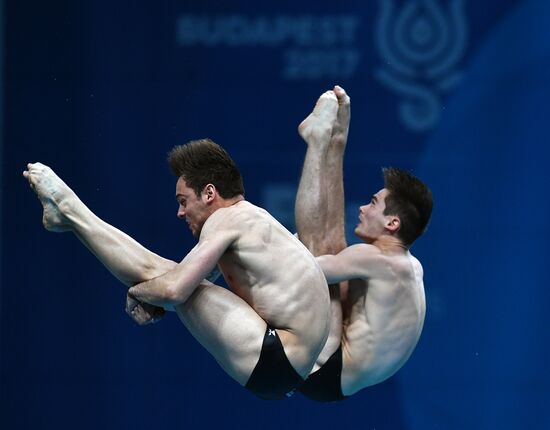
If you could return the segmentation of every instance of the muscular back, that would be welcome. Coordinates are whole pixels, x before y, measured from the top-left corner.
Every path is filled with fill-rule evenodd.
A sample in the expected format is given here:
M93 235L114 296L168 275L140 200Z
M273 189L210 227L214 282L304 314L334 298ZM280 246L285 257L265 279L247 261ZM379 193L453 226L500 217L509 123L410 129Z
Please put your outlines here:
M328 333L330 317L328 287L322 271L315 259L301 242L264 210L246 201L241 201L229 207L218 209L205 223L201 237L211 235L230 234L233 240L219 261L219 266L231 290L245 301L271 326L291 333L291 337L281 335L287 354L310 357L314 349L321 349Z

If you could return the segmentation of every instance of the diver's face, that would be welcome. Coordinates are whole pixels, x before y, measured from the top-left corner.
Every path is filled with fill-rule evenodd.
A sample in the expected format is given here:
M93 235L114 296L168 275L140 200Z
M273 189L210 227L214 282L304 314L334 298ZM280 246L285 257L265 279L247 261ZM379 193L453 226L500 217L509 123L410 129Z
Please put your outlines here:
M207 205L205 196L202 192L200 196L197 196L194 190L188 187L183 177L180 177L177 182L176 187L176 199L178 202L179 206L177 214L178 218L185 219L192 233L195 237L199 237L204 223L209 216L209 206Z
M359 208L359 222L355 229L355 234L361 239L367 243L372 243L384 233L387 220L387 216L384 214L385 206L385 199L389 192L387 189L382 189L372 196L371 200L368 204L364 205Z

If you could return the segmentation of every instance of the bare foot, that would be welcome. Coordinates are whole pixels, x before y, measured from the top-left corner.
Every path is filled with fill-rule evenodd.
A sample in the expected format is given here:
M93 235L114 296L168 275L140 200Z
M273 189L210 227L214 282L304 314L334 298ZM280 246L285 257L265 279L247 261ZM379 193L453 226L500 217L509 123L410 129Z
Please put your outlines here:
M301 137L309 144L314 142L324 143L325 140L328 145L335 121L338 109L338 101L334 91L327 91L320 96L311 114L299 124L298 131Z
M70 223L68 219L63 213L62 207L71 199L76 197L73 191L55 174L51 168L40 163L27 164L27 170L23 172L23 176L28 180L31 187L35 192L43 206L43 224L46 229L50 231L57 232L67 231L71 229Z
M338 110L332 133L331 142L335 144L346 145L348 134L351 115L350 108L350 98L347 94L344 89L337 85L334 88L334 93L338 101Z

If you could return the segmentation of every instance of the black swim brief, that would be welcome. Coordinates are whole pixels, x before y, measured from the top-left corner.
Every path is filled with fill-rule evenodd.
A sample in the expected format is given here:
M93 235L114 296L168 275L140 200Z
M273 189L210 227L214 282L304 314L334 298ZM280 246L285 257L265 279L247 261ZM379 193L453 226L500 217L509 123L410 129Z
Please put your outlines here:
M344 400L347 397L343 395L341 388L342 358L342 350L340 345L334 354L330 357L324 365L315 372L310 374L299 390L304 395L313 400L321 402L331 402Z
M280 400L291 396L304 381L292 366L285 353L283 346L275 329L268 326L265 333L260 357L245 387L262 399L271 400Z

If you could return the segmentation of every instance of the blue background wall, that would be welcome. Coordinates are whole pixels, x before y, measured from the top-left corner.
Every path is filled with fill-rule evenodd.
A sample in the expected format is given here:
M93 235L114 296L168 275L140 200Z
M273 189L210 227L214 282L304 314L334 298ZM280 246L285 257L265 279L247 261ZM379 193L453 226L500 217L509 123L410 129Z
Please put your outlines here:
M0 330L0 428L69 428L251 428L478 429L549 428L550 389L548 311L549 204L547 187L550 50L550 2L531 0L442 1L438 0L267 2L175 1L141 2L97 0L93 2L10 0L3 1L3 120ZM158 253L179 260L194 243L186 228L175 218L174 181L167 169L164 156L172 146L207 135L226 147L241 167L249 200L267 208L292 230L293 198L305 149L296 132L296 126L309 112L319 94L338 82L351 94L353 115L345 171L349 219L353 222L359 204L381 187L380 166L393 165L411 169L432 187L436 204L429 232L412 249L425 265L428 311L424 333L412 358L396 376L339 404L321 405L299 396L278 404L259 401L227 377L172 314L156 326L139 328L123 313L124 290L71 234L55 235L42 229L40 205L20 175L27 162L41 161L52 166L96 213Z

